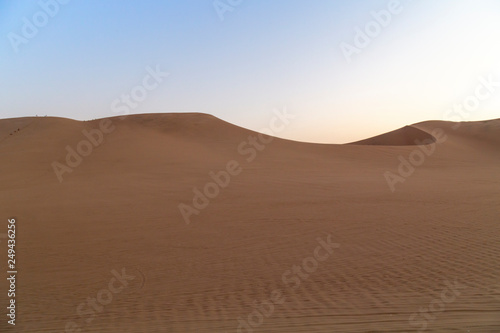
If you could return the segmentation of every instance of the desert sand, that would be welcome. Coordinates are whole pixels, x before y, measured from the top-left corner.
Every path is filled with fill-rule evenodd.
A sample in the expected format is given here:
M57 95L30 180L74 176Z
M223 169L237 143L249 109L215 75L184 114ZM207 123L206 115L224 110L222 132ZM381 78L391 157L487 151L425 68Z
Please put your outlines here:
M107 119L103 141L59 180L52 163L66 164L67 146L75 148L86 139L82 131L99 129L103 120L82 122L63 118L37 117L0 120L1 233L7 233L7 219L14 217L17 223L16 246L18 272L16 327L7 324L4 311L0 332L183 332L440 332L499 333L500 329L500 120L458 123L438 121L418 123L377 137L345 145L301 143L277 138L252 150L247 141L258 134L205 114L137 114ZM193 205L194 187L202 191L207 183L214 182L209 174L230 168L234 173L207 206L199 198L198 209ZM186 220L179 209L180 203L198 210ZM2 270L6 271L6 239L1 238ZM2 278L1 308L7 307L5 292L9 286ZM415 139L427 144L415 145Z

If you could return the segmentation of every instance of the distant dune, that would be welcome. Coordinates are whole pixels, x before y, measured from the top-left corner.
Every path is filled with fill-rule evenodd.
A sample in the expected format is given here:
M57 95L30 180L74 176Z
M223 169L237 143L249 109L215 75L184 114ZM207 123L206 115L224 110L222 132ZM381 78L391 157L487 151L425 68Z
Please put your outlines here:
M406 126L400 129L387 133L383 134L367 139L351 143L353 144L364 145L373 145L396 146L413 145L424 144L428 144L436 142L436 138L431 134L412 126Z
M344 145L304 143L264 136L203 113L132 115L84 122L54 117L32 117L0 120L0 203L3 219L15 217L18 225L17 240L19 279L17 332L69 332L79 328L86 332L413 332L500 332L500 223L500 120L458 123L438 121L421 122L379 136ZM5 320L0 323L0 331L7 331ZM5 278L0 288L8 290Z

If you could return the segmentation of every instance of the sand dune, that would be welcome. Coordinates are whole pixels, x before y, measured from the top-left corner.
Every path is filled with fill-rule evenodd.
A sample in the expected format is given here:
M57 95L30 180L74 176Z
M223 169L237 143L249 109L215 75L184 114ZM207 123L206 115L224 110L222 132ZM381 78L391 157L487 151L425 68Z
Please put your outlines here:
M370 138L351 143L353 144L370 145L402 146L407 145L429 144L437 141L436 139L432 134L414 127L410 126L406 126L397 130Z
M0 149L1 215L18 219L17 247L19 272L17 332L69 332L78 327L88 332L311 332L500 332L500 223L500 148L500 119L483 122L457 123L434 121L420 123L349 145L308 144L275 138L264 144L256 133L205 114L147 114L107 119L100 139L102 120L82 122L62 118L42 117L0 120ZM68 150L89 149L82 141L92 142L85 133L96 141L89 154L59 180L54 170L54 162L67 166ZM218 194L203 201L194 189L204 192L207 183L216 183L213 174L219 179ZM196 210L187 224L178 204L184 204ZM386 173L396 176L392 192ZM415 145L415 140L426 141L426 146ZM3 320L0 331L8 327ZM0 287L7 288L5 278Z

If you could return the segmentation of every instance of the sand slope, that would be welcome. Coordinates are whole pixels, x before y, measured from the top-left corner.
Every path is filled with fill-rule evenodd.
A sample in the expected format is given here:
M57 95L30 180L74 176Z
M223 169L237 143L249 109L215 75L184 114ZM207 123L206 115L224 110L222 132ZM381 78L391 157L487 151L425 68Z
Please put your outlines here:
M425 326L425 332L500 332L500 213L500 120L466 123L425 122L351 145L320 145L274 139L250 161L249 144L243 144L246 154L239 154L238 147L256 134L205 114L168 114L160 115L139 115L110 119L115 128L60 184L50 164L55 161L64 163L67 145L74 148L85 138L81 131L99 128L100 121L84 122L51 117L0 120L0 183L1 217L18 219L17 249L19 270L18 319L15 332L64 332L68 322L75 322L86 332L238 332L239 318L247 320L256 307L271 299L273 291L281 293L282 304L276 303L271 314L252 330L258 332L416 332ZM178 207L180 203L192 204L194 188L202 189L211 179L208 172L224 170L230 160L237 160L243 170L186 225ZM134 278L105 305L89 314L90 306L78 306L108 288L114 271L124 270ZM309 273L302 268L300 275L292 274L293 266L302 266L329 234L338 247ZM419 164L410 175L400 176L398 166L411 158ZM414 144L415 139L431 138L438 128L441 140L423 148ZM404 179L392 192L386 179L387 171ZM444 294L449 302L438 301L449 284L457 288ZM431 306L441 311L417 315ZM109 293L105 291L99 295L103 301ZM7 286L5 280L0 285L3 291Z
M373 145L396 146L415 145L424 144L428 144L436 142L436 138L432 134L432 132L427 132L412 126L406 126L397 130L386 133L370 138L351 143L353 144L364 145Z

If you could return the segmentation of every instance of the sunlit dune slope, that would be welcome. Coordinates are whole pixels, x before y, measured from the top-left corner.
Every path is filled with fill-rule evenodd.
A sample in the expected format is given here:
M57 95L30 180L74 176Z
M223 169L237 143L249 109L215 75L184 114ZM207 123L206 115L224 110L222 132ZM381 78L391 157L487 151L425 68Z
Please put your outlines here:
M426 332L499 332L500 217L500 120L463 123L432 121L415 124L377 137L346 145L304 143L264 136L205 114L146 114L82 122L63 118L41 117L0 120L0 212L6 222L11 216L17 219L16 247L19 273L16 332L64 332L76 328L91 332L245 332L244 325L253 325L253 332L413 332L425 328ZM443 310L424 318L419 310L428 308L451 285L458 292L447 298ZM257 325L252 313L271 301L273 306ZM123 270L132 278L119 282L114 275ZM89 299L101 299L95 308L88 305ZM0 289L7 290L7 280L1 280ZM0 331L7 331L6 322L0 322ZM415 145L415 139L426 141L427 145ZM336 247L323 246L324 242L337 243Z

